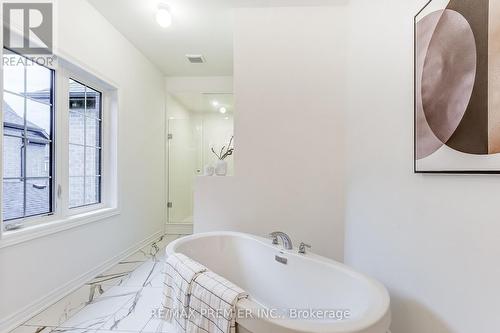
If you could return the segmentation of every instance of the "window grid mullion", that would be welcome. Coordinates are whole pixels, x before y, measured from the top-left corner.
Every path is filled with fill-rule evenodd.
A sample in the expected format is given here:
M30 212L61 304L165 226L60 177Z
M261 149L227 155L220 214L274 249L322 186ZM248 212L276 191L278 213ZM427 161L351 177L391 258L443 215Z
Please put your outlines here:
M27 205L27 182L26 178L27 164L27 146L28 142L27 137L28 132L27 129L27 100L25 96L23 100L24 102L24 131L23 148L22 165L23 187L23 217L26 217ZM27 89L27 69L24 65L24 94L26 97Z
M33 176L31 177L4 177L3 180L20 180L29 179L27 180L34 179L52 179L52 177L50 176L41 176L35 177L37 176Z
M49 144L52 143L52 140L48 139L35 139L28 137L28 141L38 142L43 143ZM9 137L23 139L24 141L25 136L23 135L19 135L8 133L4 133L3 136L5 137ZM94 148L101 149L100 147L96 147ZM24 133L24 128L23 131Z
M86 118L87 112L87 86L85 86L84 93L84 119L83 117L84 125L84 148L83 146L84 152L84 159L83 172L84 176L83 183L83 203L85 206L86 202L86 165L87 161L86 159L87 155L86 152L87 146L86 148L87 142L87 125L86 127L87 122Z
M49 103L41 101L31 97L27 96L27 91L25 90L24 94L17 93L6 89L5 88L4 92L12 95L16 96L38 103L46 105L51 107L54 105L51 103Z
M56 168L56 145L53 143L51 143L49 149L49 163L48 168L49 174L53 177L48 181L49 185L49 210L52 212L56 212L57 209L55 195L54 197L55 192L57 176L54 171L54 168ZM51 141L57 138L58 132L56 129L56 117L55 112L57 111L56 102L56 75L53 70L51 73L50 101L51 105L50 120L50 137Z
M69 112L72 113L80 114L84 116L86 118L87 118L99 121L100 122L102 122L102 119L100 118L89 115L85 115L85 111L84 113L82 113L76 110L71 110L70 108Z
M72 146L85 147L89 148L93 148L97 150L102 150L102 147L92 145L88 145L75 143L69 142L68 144Z

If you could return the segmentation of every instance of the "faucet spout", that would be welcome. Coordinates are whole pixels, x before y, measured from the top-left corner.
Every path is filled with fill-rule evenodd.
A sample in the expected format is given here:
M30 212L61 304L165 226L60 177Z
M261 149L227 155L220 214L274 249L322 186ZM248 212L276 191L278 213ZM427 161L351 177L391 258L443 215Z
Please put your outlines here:
M271 237L281 239L283 246L286 250L292 250L293 248L293 244L291 239L286 233L278 231L277 231L270 234Z

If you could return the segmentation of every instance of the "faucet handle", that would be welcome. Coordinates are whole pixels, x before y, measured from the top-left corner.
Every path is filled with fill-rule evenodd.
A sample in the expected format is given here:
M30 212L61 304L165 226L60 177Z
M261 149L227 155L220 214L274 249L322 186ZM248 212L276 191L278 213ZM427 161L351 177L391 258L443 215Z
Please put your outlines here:
M273 245L277 245L279 244L278 237L276 233L271 233L266 236L271 239L272 239L272 243Z
M303 242L299 245L299 254L306 254L306 248L309 249L313 248L312 247L312 246Z

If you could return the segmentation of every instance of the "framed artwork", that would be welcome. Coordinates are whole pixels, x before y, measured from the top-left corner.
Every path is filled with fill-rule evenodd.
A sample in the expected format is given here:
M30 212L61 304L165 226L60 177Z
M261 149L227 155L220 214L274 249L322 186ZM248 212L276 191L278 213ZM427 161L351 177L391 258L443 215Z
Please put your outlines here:
M415 173L500 173L500 0L432 0L415 16Z

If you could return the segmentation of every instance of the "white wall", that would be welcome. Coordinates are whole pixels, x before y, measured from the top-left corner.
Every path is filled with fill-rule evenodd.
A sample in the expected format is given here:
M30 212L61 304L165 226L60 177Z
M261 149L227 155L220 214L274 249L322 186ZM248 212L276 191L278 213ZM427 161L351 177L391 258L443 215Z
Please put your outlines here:
M235 100L235 177L218 178L210 177L199 177L196 182L195 195L195 231L219 230L224 229L245 231L263 235L275 230L286 231L297 241L305 241L314 245L315 251L339 259L343 258L343 177L344 173L343 164L342 120L340 111L343 107L340 101L345 92L345 62L346 34L345 6L323 7L237 9L235 15L234 49L235 69L234 78Z
M500 176L484 176L416 175L412 173L413 158L413 17L426 1L402 0L381 1L353 0L351 4L352 49L349 56L350 90L347 124L348 134L348 190L346 220L346 262L351 265L381 280L390 289L393 305L393 333L485 333L497 331L500 326L499 306L500 292L500 269L497 263L500 256L500 224L496 208L500 199Z
M179 101L167 91L166 96L166 110L168 119L190 119L191 117L191 112L188 110L182 105L181 105Z
M58 2L59 45L61 53L83 64L119 86L119 140L118 163L121 215L13 246L0 249L0 332L23 316L22 310L30 310L29 306L58 289L154 234L163 231L165 194L165 141L164 80L160 72L92 7L85 0L66 0Z

